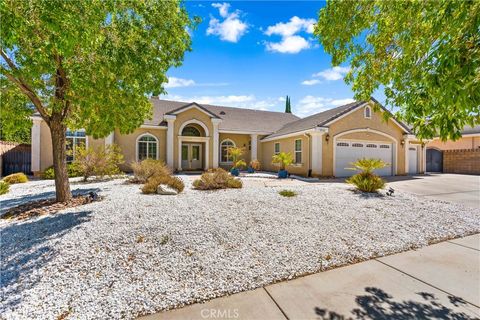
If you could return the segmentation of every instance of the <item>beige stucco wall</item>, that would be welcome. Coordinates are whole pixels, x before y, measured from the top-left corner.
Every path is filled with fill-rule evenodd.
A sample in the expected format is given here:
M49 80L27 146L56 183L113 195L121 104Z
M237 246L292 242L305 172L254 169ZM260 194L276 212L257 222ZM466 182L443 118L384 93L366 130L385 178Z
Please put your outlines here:
M370 119L364 118L364 108L360 108L355 111L332 123L329 127L329 142L326 141L326 135L323 136L322 151L322 156L323 176L331 176L335 173L333 171L334 143L334 139L348 139L374 141L390 141L396 143L397 148L396 157L396 162L397 174L405 174L405 150L400 143L403 138L404 131L392 120L385 121L381 112L373 112ZM384 135L373 132L366 129L375 130L393 137L391 138L385 137ZM360 129L365 131L350 133L347 132L356 129Z
M310 168L310 146L309 137L302 134L300 135L261 143L262 147L262 153L260 158L263 170L272 171L278 171L279 167L276 165L272 164L272 157L274 154L274 147L275 143L280 143L280 152L285 152L290 153L294 156L295 144L295 140L299 139L302 140L302 164L294 164L288 167L287 169L290 173L304 176L308 175L308 171Z
M125 163L120 168L125 171L130 171L130 164L136 160L136 148L137 150L136 142L138 137L142 135L147 133L155 136L158 140L158 152L159 160L166 161L166 130L162 129L151 129L137 128L133 133L129 134L120 134L119 129L115 130L114 143L120 147L124 155L124 159Z
M475 137L463 137L456 141L447 140L449 141L444 142L438 139L432 141L427 144L427 148L434 148L442 150L454 150L471 149L475 149L480 148L480 136Z
M49 167L53 165L53 150L50 131L49 127L45 121L40 121L40 136L41 134L40 140L41 144L40 153L40 170L43 171Z

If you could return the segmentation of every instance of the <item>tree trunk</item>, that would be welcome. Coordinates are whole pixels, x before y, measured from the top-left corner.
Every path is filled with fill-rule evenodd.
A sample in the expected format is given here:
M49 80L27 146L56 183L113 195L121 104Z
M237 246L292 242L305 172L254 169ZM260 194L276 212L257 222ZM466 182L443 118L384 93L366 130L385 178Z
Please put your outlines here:
M67 202L71 200L72 196L69 183L68 176L66 158L66 127L60 120L52 118L49 125L50 127L52 141L53 151L53 164L55 176L56 196L56 202Z

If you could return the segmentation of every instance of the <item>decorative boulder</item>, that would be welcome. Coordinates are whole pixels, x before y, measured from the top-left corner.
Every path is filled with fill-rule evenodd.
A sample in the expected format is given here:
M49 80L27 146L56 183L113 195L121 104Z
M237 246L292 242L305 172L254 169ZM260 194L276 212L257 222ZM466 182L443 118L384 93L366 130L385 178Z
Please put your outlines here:
M168 186L169 185L160 184L157 188L157 194L164 195L176 195L178 194L177 190L174 189Z

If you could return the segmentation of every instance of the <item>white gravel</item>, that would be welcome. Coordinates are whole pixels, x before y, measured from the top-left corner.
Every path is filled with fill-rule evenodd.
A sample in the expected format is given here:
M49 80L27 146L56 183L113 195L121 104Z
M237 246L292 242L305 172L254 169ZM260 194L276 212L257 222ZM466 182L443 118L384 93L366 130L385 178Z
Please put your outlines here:
M138 185L124 184L124 180L72 185L72 189L98 189L104 197L103 201L65 210L60 213L22 221L0 221L1 241L1 299L0 314L7 319L55 319L62 315L77 319L129 318L257 287L281 280L339 265L427 245L431 241L466 235L480 231L480 211L445 202L430 200L399 192L394 197L380 196L365 196L351 191L351 187L340 183L309 184L293 180L282 182L263 178L247 178L242 190L198 191L187 188L180 196L142 195ZM28 200L53 196L53 181L36 181L12 186L9 194L0 197L2 210ZM277 191L286 188L299 192L297 197L282 198Z

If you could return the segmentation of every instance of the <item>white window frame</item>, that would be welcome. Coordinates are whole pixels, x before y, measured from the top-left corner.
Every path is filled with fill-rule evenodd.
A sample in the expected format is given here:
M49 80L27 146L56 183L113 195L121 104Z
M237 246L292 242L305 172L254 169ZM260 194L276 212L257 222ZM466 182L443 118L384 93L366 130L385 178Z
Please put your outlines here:
M275 142L274 145L274 154L276 155L280 153L281 152L280 149L280 142ZM277 144L278 146L278 152L277 149Z
M71 154L72 160L70 161L69 162L67 158L67 163L70 163L74 161L75 159L75 151L77 147L77 140L83 140L85 148L88 148L88 141L85 129L81 129L75 130L67 129L66 136L66 142L68 145L68 140L71 139L72 141L72 156ZM83 132L84 134L84 136L78 136L74 135L72 136L68 136L68 132L76 133L77 132Z
M155 140L155 142L150 141L146 142L142 142L143 143L147 143L147 155L150 142L151 143L155 143L156 145L156 159L154 160L158 160L159 158L159 143L158 138L154 135L150 133L143 133L138 136L136 140L136 154L135 152L136 157L136 161L139 161L139 144L141 141L140 140L144 137L148 136L149 137L153 137Z
M372 111L371 107L367 105L364 109L364 117L367 119L371 119L372 115ZM367 113L367 109L368 111L368 116Z
M225 142L229 142L233 144L232 145L227 147L227 148L231 148L231 147L235 148L236 146L235 142L232 140L227 138L221 141L219 150L220 152L220 163L223 164L232 164L234 160L230 161L227 154L227 161L223 161L223 145Z
M295 139L294 144L294 154L295 164L301 164L303 159L302 158L303 143L302 139ZM296 149L297 145L297 141L300 141L300 150L298 150ZM300 162L297 162L297 153L301 154L300 155Z

